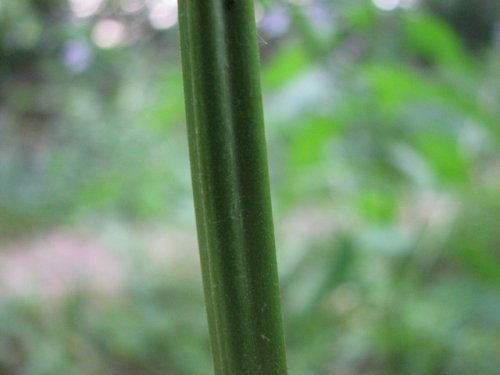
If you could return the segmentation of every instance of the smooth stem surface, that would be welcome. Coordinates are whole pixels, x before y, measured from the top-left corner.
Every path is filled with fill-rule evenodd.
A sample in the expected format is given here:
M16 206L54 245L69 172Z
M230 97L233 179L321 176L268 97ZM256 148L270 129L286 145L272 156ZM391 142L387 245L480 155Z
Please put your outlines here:
M285 375L286 368L273 228L263 122L257 46L253 4L251 0L179 0L179 19L191 165L200 252L210 334L216 375Z

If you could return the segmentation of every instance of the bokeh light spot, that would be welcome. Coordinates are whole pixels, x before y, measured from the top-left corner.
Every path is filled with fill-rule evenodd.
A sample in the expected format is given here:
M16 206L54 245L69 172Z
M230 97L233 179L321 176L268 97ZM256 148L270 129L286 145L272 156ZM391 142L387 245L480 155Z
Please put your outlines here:
M149 20L152 27L156 29L167 29L173 27L177 22L177 0L158 0L156 1L152 1L149 6L150 10L149 15Z
M76 17L83 18L90 17L94 15L99 9L102 3L102 0L69 0L69 4L72 12Z
M124 41L125 31L124 25L120 22L116 20L110 19L105 19L96 23L92 31L92 39L97 46L101 48L111 48L119 46Z
M378 8L382 10L389 11L393 10L397 8L400 2L399 0L372 0L373 4Z
M144 0L120 0L120 7L124 12L128 13L132 13L136 12L140 10L144 7Z

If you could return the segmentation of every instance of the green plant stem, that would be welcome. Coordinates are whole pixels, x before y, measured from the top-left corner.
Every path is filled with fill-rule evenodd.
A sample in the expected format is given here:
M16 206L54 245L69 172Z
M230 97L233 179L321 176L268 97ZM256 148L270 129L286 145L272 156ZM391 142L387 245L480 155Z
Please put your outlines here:
M179 18L191 168L203 280L215 370L216 375L286 375L285 354L270 198L259 72L259 66L253 4L251 0L179 0Z

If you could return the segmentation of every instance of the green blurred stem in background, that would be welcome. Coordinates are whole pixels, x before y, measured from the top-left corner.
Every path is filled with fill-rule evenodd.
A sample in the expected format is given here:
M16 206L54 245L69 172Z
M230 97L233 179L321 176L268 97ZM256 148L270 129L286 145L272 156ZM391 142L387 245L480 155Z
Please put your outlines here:
M179 16L190 155L200 251L209 326L216 375L286 375L285 354L270 198L268 170L264 132L257 46L253 4L251 0L179 0Z

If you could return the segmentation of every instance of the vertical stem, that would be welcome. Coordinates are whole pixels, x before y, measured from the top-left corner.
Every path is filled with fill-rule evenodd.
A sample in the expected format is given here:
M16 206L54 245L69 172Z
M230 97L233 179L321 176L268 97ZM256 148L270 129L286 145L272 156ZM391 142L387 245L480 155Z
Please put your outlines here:
M191 166L200 253L209 327L216 375L286 375L286 368L277 272L263 121L257 44L252 0L179 0L179 19Z

